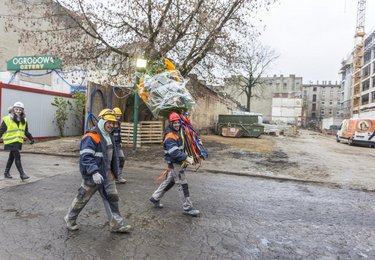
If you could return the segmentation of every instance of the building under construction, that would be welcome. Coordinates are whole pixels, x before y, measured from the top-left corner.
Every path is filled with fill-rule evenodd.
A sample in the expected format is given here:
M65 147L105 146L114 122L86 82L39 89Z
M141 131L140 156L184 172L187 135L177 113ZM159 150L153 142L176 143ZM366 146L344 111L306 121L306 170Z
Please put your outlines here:
M375 89L374 91L375 83L375 30L370 31L366 37L365 28L365 22L366 0L358 0L357 15L356 28L354 37L355 39L355 45L352 54L352 60L351 73L352 77L351 82L351 94L352 99L351 106L351 116L357 118L375 118ZM347 71L347 68L342 69L342 71Z

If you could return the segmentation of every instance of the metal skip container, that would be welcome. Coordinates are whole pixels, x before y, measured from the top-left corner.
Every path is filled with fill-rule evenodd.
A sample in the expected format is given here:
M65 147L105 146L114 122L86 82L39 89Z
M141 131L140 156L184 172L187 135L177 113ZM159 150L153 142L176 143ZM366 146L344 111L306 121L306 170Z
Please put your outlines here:
M254 137L258 138L262 134L264 133L264 126L259 123L259 115L219 115L218 117L217 130L217 134L228 137Z

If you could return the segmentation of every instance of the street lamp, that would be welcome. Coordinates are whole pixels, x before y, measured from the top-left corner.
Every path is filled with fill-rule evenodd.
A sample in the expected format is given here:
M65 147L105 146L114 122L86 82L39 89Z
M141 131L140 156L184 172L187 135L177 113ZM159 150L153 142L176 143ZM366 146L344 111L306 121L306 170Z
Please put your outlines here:
M136 149L137 141L137 137L138 113L139 99L138 90L138 86L142 75L147 65L147 60L141 58L137 58L136 63L135 81L135 85L134 87L135 91L134 98L134 105L133 134L133 150L135 153Z

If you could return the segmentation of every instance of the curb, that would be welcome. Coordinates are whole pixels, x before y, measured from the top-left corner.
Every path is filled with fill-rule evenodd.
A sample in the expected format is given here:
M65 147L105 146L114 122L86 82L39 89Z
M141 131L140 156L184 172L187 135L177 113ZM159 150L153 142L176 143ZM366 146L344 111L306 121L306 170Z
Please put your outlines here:
M291 182L305 184L310 184L317 185L325 187L342 189L346 189L358 191L369 192L375 192L375 189L369 189L362 187L363 188L357 187L352 187L346 186L342 184L329 182L318 181L299 179L286 177L255 174L250 173L236 172L218 170L208 169L204 169L204 171L215 174L222 174L236 176L240 176L253 178L275 180L285 182ZM73 158L77 158L80 156L78 155L65 154L51 153L38 152L28 151L22 151L22 153L28 154L32 154L52 156L59 157ZM147 169L164 171L166 169L163 167L143 166L139 167L131 165L128 165L129 168L142 168ZM1 152L8 152L6 151L0 151Z

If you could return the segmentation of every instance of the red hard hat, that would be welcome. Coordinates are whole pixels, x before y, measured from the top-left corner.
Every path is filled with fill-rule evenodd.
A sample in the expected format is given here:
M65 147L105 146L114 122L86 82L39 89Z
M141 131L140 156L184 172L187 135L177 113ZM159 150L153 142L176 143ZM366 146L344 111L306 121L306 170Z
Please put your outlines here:
M180 120L180 116L175 112L173 112L169 115L168 120L170 122L174 122L172 121Z

